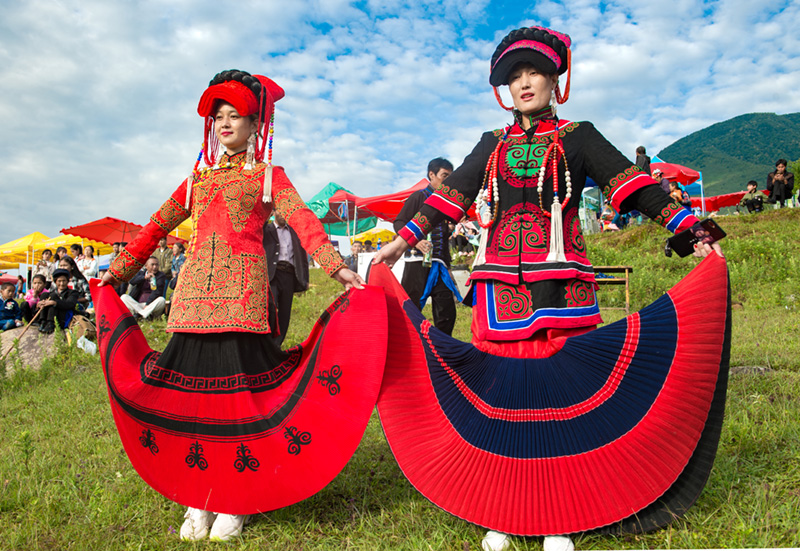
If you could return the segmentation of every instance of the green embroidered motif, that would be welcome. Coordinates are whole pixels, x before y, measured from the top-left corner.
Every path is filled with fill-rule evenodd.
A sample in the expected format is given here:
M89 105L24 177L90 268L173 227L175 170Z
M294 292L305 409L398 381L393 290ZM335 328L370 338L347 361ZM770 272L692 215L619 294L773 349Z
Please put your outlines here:
M531 144L523 143L521 144L512 144L508 145L505 151L506 161L508 167L516 177L521 179L536 178L541 167L542 160L549 144L545 143L535 143Z

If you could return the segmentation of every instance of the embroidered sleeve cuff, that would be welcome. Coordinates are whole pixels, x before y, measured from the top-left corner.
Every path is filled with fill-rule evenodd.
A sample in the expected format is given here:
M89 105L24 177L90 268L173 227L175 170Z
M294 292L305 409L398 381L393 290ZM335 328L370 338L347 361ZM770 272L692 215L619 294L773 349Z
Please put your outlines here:
M334 247L330 242L326 242L313 252L312 256L319 265L324 269L328 276L332 276L336 271L345 266L345 265L341 257Z
M431 226L426 216L420 213L417 213L414 218L405 225L398 233L412 248L420 241L425 239L431 228Z
M118 281L128 281L142 268L144 264L135 259L131 253L127 250L123 249L112 262L109 267L110 272Z
M468 209L472 202L456 190L448 187L442 183L442 187L438 190L427 199L426 204L438 210L452 220L457 221L461 219Z
M191 214L185 208L174 196L168 199L161 207L159 211L153 214L150 219L155 224L168 233L172 231Z
M637 166L632 166L610 180L609 185L605 188L603 192L607 200L611 203L615 210L619 211L623 202L635 192L644 187L650 185L657 185L657 183Z

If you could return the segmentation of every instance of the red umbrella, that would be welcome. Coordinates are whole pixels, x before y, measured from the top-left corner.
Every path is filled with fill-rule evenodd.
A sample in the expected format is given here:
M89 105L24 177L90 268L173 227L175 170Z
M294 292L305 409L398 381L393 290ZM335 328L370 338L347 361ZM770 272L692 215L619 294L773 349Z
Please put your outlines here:
M143 227L142 225L110 217L104 218L73 227L61 229L61 233L78 236L83 238L108 244L112 244L116 242L128 242L132 241ZM168 236L168 244L173 244L177 242L185 243L185 240L176 238L172 236Z
M400 212L406 200L416 191L426 188L429 184L428 179L422 179L410 188L394 193L362 198L345 192L342 190L337 191L329 200L332 210L335 203L342 203L346 200L354 205L359 209L363 209L370 212L371 214L389 222L393 222ZM471 207L468 216L475 220L474 207Z
M694 182L700 178L700 174L695 170L677 164L662 162L658 162L654 163L651 163L651 171L658 169L662 171L662 176L670 181L678 182L684 185L688 185Z

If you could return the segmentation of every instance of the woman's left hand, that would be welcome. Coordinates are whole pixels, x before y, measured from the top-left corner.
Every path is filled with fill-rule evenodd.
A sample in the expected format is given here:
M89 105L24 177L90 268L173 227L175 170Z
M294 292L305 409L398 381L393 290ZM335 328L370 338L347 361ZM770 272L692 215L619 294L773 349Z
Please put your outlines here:
M364 280L358 274L345 267L342 267L331 276L344 286L346 291L354 287L357 289L363 289Z
M721 247L718 242L708 243L703 243L702 242L694 244L694 251L693 255L699 257L705 257L714 252L720 257L724 258Z

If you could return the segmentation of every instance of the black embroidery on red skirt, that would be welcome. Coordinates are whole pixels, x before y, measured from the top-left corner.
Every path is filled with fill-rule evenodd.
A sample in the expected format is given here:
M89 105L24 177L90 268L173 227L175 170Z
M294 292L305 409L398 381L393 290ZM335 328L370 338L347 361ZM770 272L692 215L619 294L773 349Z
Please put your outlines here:
M204 448L197 440L194 444L190 445L190 453L186 456L185 461L190 468L197 466L201 471L206 469L208 467L208 463L202 454Z
M234 463L234 466L237 471L241 473L247 468L255 472L259 467L260 463L254 456L250 455L250 451L248 447L241 443L237 449L237 458Z
M155 441L155 436L150 429L145 429L141 431L143 435L138 438L143 447L148 448L153 455L157 454L160 451Z
M342 374L342 370L339 365L335 365L329 370L323 370L317 377L318 380L323 387L327 388L331 396L335 396L340 392L341 388L338 381Z
M214 394L224 394L244 391L255 392L260 392L277 388L292 375L301 363L303 349L298 347L289 351L289 357L280 364L264 372L252 375L241 373L219 377L204 377L183 373L158 365L160 353L154 351L147 354L140 364L140 374L143 382L150 385L168 388L185 392L200 392Z
M290 426L285 429L285 436L290 442L288 447L288 451L290 454L297 455L301 452L302 446L307 445L311 443L311 434L308 432L300 432L297 428Z
M100 320L98 329L99 335L99 340L103 340L106 334L110 333L111 329L105 314L102 314Z

